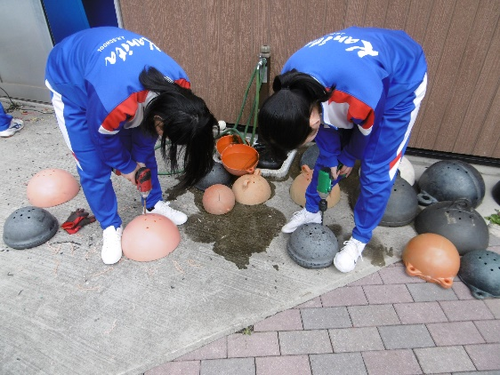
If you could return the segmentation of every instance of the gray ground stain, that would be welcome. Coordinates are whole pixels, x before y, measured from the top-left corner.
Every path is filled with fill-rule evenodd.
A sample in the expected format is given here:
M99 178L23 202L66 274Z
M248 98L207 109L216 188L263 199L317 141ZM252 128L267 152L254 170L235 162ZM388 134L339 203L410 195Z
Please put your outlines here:
M369 259L371 259L371 264L375 266L382 267L386 266L385 257L394 257L394 250L392 247L388 248L382 244L374 237L371 242L368 244L363 253L363 256L365 256Z

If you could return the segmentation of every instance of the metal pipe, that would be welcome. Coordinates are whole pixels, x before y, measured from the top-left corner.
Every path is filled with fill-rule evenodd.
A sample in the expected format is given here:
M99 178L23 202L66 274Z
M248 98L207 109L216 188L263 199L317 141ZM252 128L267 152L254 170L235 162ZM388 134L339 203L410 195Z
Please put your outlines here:
M263 59L265 62L263 66L260 70L260 80L261 84L259 100L259 108L261 107L262 103L266 100L269 95L269 91L270 87L269 87L271 67L271 49L270 45L261 45L260 50L260 59Z

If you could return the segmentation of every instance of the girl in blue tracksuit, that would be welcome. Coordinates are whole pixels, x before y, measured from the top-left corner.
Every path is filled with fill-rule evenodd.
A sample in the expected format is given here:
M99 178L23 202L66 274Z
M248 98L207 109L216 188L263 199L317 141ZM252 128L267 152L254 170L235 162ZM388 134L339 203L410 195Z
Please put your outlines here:
M290 222L283 227L283 232L290 233L303 223L321 221L318 204L320 200L317 190L318 171L324 167L330 168L335 179L342 175L349 175L356 160L360 160L362 173L360 177L361 192L354 209L355 226L351 237L334 259L335 266L342 272L348 272L354 269L356 262L384 213L399 164L405 152L413 125L426 90L427 80L427 66L422 48L403 31L372 28L351 27L344 30L332 33L310 42L293 54L285 64L280 75L276 77L273 86L275 93L266 100L259 113L259 137L280 155L314 139L320 151L314 170L313 179L306 192L306 204L304 209L294 214Z
M82 31L68 37L54 47L49 56L46 68L46 85L51 91L53 104L61 132L76 161L81 185L91 209L104 231L102 257L106 264L116 263L121 258L121 229L122 221L118 214L117 201L110 177L112 170L119 171L123 176L135 185L135 172L142 166L149 167L152 175L152 189L147 200L149 211L167 216L178 226L188 220L186 215L169 207L162 199L162 191L158 177L158 168L155 156L155 144L160 137L162 155L170 160L172 169L177 169L177 146L185 148L183 172L178 189L192 185L209 172L213 162L212 156L215 143L213 130L218 124L202 99L194 95L190 89L190 82L184 70L171 58L146 37L115 27L100 27Z

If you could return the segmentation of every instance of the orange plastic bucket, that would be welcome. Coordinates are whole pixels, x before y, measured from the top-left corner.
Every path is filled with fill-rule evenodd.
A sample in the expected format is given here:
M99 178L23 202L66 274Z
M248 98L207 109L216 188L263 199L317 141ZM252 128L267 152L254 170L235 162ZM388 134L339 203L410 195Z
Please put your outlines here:
M256 149L250 146L243 144L233 144L226 147L221 156L222 163L225 169L230 173L237 176L240 176L254 172L259 160L259 155Z
M216 148L220 156L222 153L229 145L236 144L243 144L243 142L240 136L235 134L229 134L231 135L226 135L219 138L216 143Z

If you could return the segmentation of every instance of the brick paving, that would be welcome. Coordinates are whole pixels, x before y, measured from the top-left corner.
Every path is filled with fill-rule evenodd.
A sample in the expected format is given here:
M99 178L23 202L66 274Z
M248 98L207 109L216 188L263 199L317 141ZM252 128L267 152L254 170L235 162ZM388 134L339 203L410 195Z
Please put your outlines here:
M480 374L487 375L500 374L500 299L475 299L465 285L456 277L450 290L407 275L402 262L398 262L362 279L324 294L296 307L276 314L250 327L250 334L238 333L231 334L172 361L147 371L145 375L310 375L354 374L382 375L427 374ZM488 249L500 253L500 246L493 246Z

